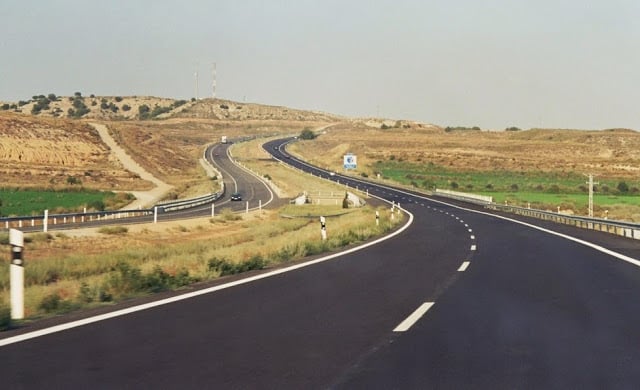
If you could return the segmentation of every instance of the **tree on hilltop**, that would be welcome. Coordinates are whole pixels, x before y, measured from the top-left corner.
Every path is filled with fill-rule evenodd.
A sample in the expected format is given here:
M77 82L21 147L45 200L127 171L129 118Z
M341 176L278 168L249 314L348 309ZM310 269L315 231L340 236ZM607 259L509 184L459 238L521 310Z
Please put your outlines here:
M306 129L303 129L300 135L300 139L307 140L312 140L316 138L316 136L314 132L310 129L308 128L304 128Z

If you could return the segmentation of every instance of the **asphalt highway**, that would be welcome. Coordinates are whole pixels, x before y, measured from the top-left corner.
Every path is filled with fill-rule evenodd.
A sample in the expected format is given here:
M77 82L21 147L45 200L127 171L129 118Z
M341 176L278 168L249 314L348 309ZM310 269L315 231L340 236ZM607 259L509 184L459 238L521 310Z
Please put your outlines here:
M317 388L568 389L637 388L640 378L640 269L634 261L639 244L629 239L505 216L487 214L482 210L364 182L310 167L285 152L282 140L264 145L278 160L398 203L410 213L409 224L393 238L338 257L317 260L309 266L248 275L256 280L228 279L155 303L138 311L132 302L122 314L101 320L88 318L76 326L33 334L38 326L0 334L0 378L6 388Z

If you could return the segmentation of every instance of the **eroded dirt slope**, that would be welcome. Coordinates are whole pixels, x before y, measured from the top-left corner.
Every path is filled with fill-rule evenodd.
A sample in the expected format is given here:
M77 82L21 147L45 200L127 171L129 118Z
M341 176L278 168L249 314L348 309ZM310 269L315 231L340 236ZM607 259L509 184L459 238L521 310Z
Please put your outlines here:
M141 179L136 175L124 169L120 163L110 152L109 148L103 143L96 130L85 123L61 119L38 118L7 113L0 113L0 181L6 186L17 187L54 187L74 185L80 185L90 188L115 190L146 189L153 185Z

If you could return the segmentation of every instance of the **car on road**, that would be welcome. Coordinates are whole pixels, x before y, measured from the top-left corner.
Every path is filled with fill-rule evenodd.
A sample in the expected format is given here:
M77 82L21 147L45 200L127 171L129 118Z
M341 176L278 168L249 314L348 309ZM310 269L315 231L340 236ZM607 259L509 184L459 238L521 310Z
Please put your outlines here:
M242 195L238 192L236 192L232 194L230 199L232 200L230 201L241 201L242 199Z

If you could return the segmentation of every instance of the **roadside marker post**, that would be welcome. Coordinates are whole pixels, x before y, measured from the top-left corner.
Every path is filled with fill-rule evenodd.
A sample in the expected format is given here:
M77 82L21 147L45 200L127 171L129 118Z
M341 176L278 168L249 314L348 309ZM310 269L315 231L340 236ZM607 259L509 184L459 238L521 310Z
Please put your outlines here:
M156 205L154 208L154 224L158 223L157 222L158 216L158 208Z
M326 222L326 220L324 216L322 216L320 217L321 229L321 237L323 241L327 239Z
M249 203L247 200L246 204L246 208L245 213L248 214L249 210Z
M379 226L379 211L376 210L375 216L376 220L376 226Z
M43 232L47 232L48 230L48 210L44 210L43 228Z
M214 216L215 218L215 204L212 203L211 214L212 219Z
M14 319L24 319L24 263L23 258L24 236L22 231L15 229L10 229L9 234L9 239L11 247L10 284L11 318Z

